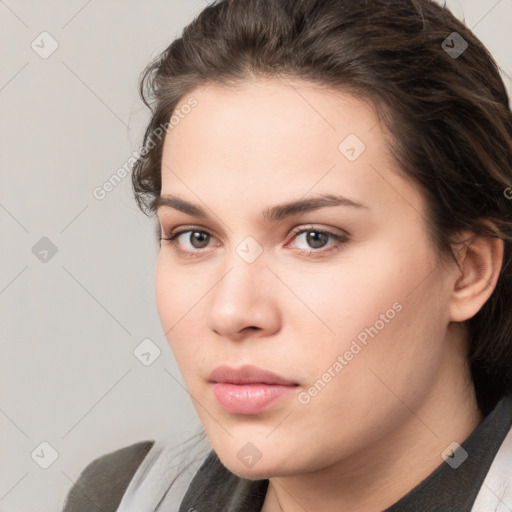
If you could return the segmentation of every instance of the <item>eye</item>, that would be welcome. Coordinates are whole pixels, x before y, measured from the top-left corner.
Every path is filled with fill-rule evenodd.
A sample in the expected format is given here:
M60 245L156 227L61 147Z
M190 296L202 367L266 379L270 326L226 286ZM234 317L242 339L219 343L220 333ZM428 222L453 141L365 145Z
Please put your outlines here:
M348 241L348 235L335 233L324 229L317 228L313 227L297 229L292 232L293 240L298 240L302 239L310 248L299 248L295 250L302 254L312 255L313 254L324 254L331 251L341 249ZM173 247L178 253L187 257L194 257L206 253L202 250L207 248L213 236L205 229L182 229L175 232L171 232L168 237L159 237L160 243L165 242ZM326 245L330 238L333 242L328 249L323 249ZM188 247L183 248L182 244L188 244ZM182 238L182 242L180 244L180 238Z
M210 232L196 229L184 229L170 234L168 238L162 237L159 238L160 242L164 241L171 245L180 253L188 253L199 252L194 249L203 249L207 246L211 236ZM178 242L179 242L179 238L187 234L189 236L183 237L183 241L187 241L190 245L189 248L183 249Z
M324 229L320 229L313 226L308 228L304 228L297 230L292 233L294 235L293 240L299 240L301 239L313 249L298 249L299 253L304 253L308 255L315 253L321 254L341 249L344 244L349 241L347 234L339 234ZM330 238L336 242L331 244L329 249L323 249L329 240Z

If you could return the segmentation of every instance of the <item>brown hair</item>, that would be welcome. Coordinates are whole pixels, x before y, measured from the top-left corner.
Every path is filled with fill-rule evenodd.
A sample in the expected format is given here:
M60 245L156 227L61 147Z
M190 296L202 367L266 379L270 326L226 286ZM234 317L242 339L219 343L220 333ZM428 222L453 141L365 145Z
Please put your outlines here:
M143 152L133 167L132 180L136 201L145 214L154 214L161 187L162 137L155 144L151 135L163 125L167 127L178 102L196 88L211 83L233 85L257 77L284 77L306 80L327 88L355 93L372 102L378 111L387 112L383 120L391 135L390 148L402 172L417 182L428 201L429 234L442 255L452 254L454 236L463 229L503 239L505 246L504 262L494 293L476 315L467 321L469 359L479 407L486 415L503 394L512 392L512 200L512 146L512 115L507 94L495 61L477 37L445 8L428 0L221 0L208 6L184 29L182 34L145 69L140 81L140 95L153 114L144 136L144 147L151 143L151 149ZM491 221L495 228L482 221Z

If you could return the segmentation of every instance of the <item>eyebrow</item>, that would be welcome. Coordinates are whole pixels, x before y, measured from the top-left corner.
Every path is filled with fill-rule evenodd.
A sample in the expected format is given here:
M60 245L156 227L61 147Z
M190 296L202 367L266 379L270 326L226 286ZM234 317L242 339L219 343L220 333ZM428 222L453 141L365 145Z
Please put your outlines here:
M327 207L346 206L358 208L367 208L369 207L359 202L342 196L329 194L322 194L316 197L297 200L269 207L262 211L262 218L267 222L272 222L279 221L288 217L294 216L318 209ZM161 195L156 198L153 207L156 212L162 207L170 207L195 217L209 219L210 217L203 208L195 204L186 201L174 195Z

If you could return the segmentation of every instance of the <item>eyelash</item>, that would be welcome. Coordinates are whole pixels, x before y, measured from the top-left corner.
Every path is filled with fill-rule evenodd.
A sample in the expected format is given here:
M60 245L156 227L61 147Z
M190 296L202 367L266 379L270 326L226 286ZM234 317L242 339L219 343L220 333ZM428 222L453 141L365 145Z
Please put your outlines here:
M311 256L311 254L324 254L339 250L348 242L348 235L340 235L327 230L310 227L304 228L298 229L292 232L294 238L304 233L308 233L310 232L323 234L335 240L336 243L332 245L331 249L325 250L321 248L316 250L296 249L301 254L306 254L307 256ZM187 228L175 232L171 232L168 237L157 237L161 244L162 240L174 248L178 253L191 258L200 256L206 252L201 249L197 249L193 251L184 250L179 247L176 239L183 234L195 232L212 236L208 231L194 228Z

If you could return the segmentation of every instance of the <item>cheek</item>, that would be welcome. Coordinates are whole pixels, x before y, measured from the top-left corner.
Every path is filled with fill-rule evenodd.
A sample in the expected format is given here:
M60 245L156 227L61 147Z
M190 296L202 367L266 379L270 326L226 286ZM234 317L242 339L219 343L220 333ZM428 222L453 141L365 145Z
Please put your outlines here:
M201 296L204 292L201 287L194 284L179 269L175 269L164 255L159 256L156 269L155 280L155 296L157 309L163 331L174 354L180 368L185 376L187 365L195 351L197 361L198 345L201 341L200 326L195 322L190 321L194 313L194 308L198 307Z
M290 321L300 333L301 350L295 352L310 371L309 378L310 382L329 380L329 373L337 375L325 388L340 388L328 399L355 404L373 403L372 395L397 401L391 390L404 394L422 393L432 378L442 356L443 316L441 278L436 269L436 264L425 245L417 244L417 248L399 252L396 247L409 247L403 244L384 244L372 248L366 247L364 252L348 259L336 269L332 268L316 275L314 279L301 279L294 290L299 297L305 297L309 312L302 307L295 310ZM373 258L371 254L378 254L380 259Z
M160 254L157 264L155 276L155 295L157 310L165 334L170 330L177 320L177 312L176 308L182 287L178 281L172 282L173 273L169 271L168 267L163 258Z
M175 264L166 249L162 249L157 262L155 277L155 294L157 309L165 333L170 329L175 330L194 314L194 308L198 306L201 299L206 292L204 276L201 276L199 270L188 274L187 269Z
M298 308L288 308L287 313L295 315L291 323L308 324L315 330L317 336L328 337L340 347L346 341L351 339L361 332L377 323L378 331L382 330L381 314L385 316L385 320L394 320L399 306L393 305L407 301L413 296L413 290L427 276L433 265L425 250L419 249L414 252L408 249L407 241L391 241L379 239L341 255L335 264L329 264L318 270L314 268L302 270L298 279L296 269L283 271L283 282L294 282L293 291L302 304L297 302ZM407 247L408 250L398 250L397 247Z
M401 299L402 309L379 330L382 324L368 322L363 329L353 327L353 332L358 331L360 335L343 337L335 348L324 345L317 350L316 360L323 353L329 354L328 358L321 356L324 364L320 369L317 365L310 381L311 387L305 389L296 419L299 431L314 431L315 425L322 424L323 436L347 450L358 450L391 432L410 417L410 410L419 410L435 381L443 355L439 345L431 344L439 329L431 319L419 319L416 305ZM330 457L330 448L327 442L324 455Z
M329 416L329 411L342 411L352 418L353 424L365 424L364 418L380 416L383 421L394 422L393 415L386 419L388 410L405 411L402 400L411 406L425 396L434 380L443 356L443 333L446 327L443 322L442 281L436 266L426 253L390 255L393 265L369 266L365 272L352 271L334 281L324 306L316 301L318 316L330 319L330 326L337 335L318 345L315 354L310 354L310 360L320 360L321 368L315 363L315 374L311 376L311 382L320 379L318 397L310 401L318 414ZM329 370L337 376L324 385L330 379ZM332 307L336 314L330 314Z

